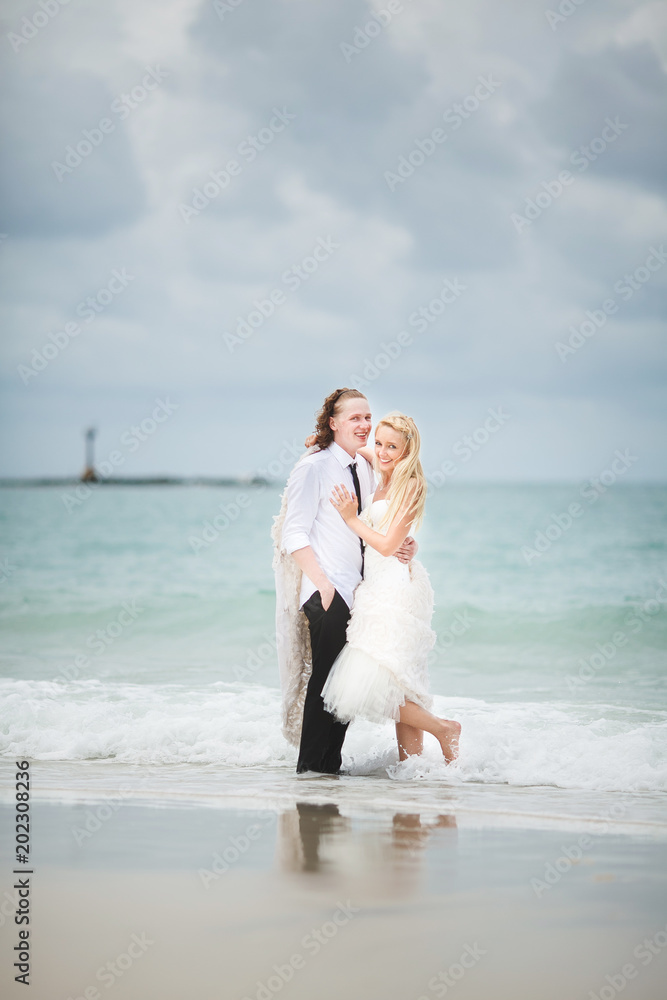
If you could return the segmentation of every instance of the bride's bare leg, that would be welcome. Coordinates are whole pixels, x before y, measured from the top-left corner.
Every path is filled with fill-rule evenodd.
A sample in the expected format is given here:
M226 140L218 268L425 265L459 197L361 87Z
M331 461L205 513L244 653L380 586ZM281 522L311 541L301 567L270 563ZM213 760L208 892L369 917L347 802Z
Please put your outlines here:
M429 732L437 738L441 746L443 754L447 762L451 763L458 755L458 741L461 727L458 722L439 718L415 703L407 701L400 708L400 720L399 724Z
M396 725L396 732L400 761L405 760L408 756L421 754L423 747L423 730L414 727L399 721Z

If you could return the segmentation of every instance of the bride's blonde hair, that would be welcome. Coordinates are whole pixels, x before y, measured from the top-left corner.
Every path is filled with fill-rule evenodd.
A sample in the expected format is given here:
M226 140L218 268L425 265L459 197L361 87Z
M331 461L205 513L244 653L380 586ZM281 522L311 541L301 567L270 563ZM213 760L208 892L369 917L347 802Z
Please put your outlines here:
M388 498L388 509L381 521L381 526L392 523L398 513L408 511L413 515L412 523L414 528L418 528L423 519L427 490L427 485L420 459L421 442L419 432L413 419L397 411L393 411L379 421L376 430L385 425L403 436L404 449L393 470ZM383 480L383 475L375 458L374 466L376 472Z

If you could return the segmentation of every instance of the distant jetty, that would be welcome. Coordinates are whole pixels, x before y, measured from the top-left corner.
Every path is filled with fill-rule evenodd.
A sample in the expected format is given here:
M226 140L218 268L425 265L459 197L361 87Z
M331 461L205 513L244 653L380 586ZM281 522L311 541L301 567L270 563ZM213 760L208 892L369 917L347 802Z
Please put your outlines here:
M0 486L87 486L91 488L98 486L272 486L272 480L253 475L241 476L104 476L95 466L94 448L97 431L95 427L89 427L83 432L86 444L85 462L81 476L23 476L12 479L0 479Z
M94 459L94 444L97 431L93 426L84 430L85 446L85 464L81 476L51 477L32 477L0 478L0 487L51 486L87 486L91 488L102 485L111 486L180 486L265 487L271 485L273 481L261 476L249 474L244 476L228 477L186 476L161 475L128 477L104 475L96 467Z
M42 477L20 478L0 478L0 486L5 487L38 486L72 486L87 485L92 487L105 486L143 486L147 485L170 486L230 486L255 487L272 485L273 481L260 477L179 477L164 476L130 477L113 477L103 478L98 476L84 480L80 477Z

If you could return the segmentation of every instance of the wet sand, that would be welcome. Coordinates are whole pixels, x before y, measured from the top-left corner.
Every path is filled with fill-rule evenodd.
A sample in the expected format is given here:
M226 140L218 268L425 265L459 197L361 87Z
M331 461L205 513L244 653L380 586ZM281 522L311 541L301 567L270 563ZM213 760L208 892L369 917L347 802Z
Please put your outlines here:
M509 829L450 813L352 809L332 803L301 802L276 810L164 805L160 808L126 800L118 806L90 803L34 802L34 873L31 877L30 990L13 982L12 951L18 940L12 898L11 809L2 807L2 922L0 948L2 995L9 998L111 1000L269 1000L278 996L295 1000L348 997L358 1000L431 1000L436 997L543 1000L590 999L662 1000L667 972L666 837L605 832L577 823L569 829Z

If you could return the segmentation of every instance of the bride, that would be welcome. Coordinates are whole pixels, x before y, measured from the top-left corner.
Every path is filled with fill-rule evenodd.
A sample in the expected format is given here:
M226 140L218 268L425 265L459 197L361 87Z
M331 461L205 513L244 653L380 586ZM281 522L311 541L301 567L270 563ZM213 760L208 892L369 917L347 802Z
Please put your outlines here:
M347 643L334 663L322 692L326 708L344 722L360 716L374 722L395 720L400 760L422 752L424 731L436 736L447 763L457 758L460 723L435 716L429 710L433 701L428 689L427 658L436 638L430 626L433 609L433 591L425 568L415 560L405 565L391 555L423 518L427 485L420 461L420 436L413 419L395 411L378 422L375 438L375 455L367 448L360 453L374 463L380 484L358 516L357 499L342 485L334 489L331 501L345 522L366 543L364 578L355 591L353 608L347 630Z

